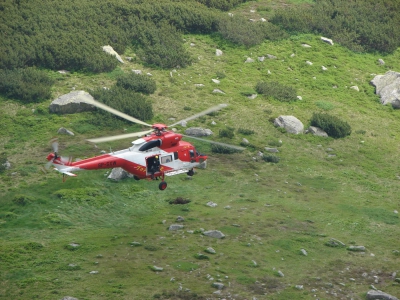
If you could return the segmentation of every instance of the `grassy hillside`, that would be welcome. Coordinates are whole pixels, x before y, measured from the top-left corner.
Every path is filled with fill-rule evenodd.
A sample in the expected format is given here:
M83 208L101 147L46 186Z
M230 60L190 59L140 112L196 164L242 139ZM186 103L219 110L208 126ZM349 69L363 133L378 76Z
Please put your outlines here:
M49 115L47 108L51 101L23 105L13 100L0 98L0 146L13 167L0 175L0 299L61 299L67 295L81 299L296 299L364 299L371 285L399 298L400 249L399 244L399 177L399 112L381 104L369 82L376 75L391 70L399 71L400 49L389 55L354 53L336 43L332 46L321 41L320 36L308 34L292 36L284 41L268 42L249 48L235 46L215 36L187 34L183 45L195 62L186 68L162 70L143 66L136 60L122 64L109 73L90 74L74 72L64 75L49 70L56 82L52 91L53 99L72 90L89 90L113 85L117 75L136 69L151 73L158 89L151 97L155 118L145 121L170 123L220 103L228 103L228 107L217 114L191 121L189 125L210 128L214 133L211 139L239 145L244 137L254 146L241 153L226 155L212 153L208 144L192 141L199 150L210 155L207 169L198 171L191 181L184 174L168 178L168 189L159 192L156 182L128 179L118 182L107 181L104 170L81 173L63 183L59 173L41 171L51 150L48 142L62 126L75 132L75 136L59 136L61 154L81 158L97 155L101 152L129 147L131 140L100 144L98 149L86 142L86 138L141 130L140 126L127 123L120 128L95 127L87 122L91 113L68 115ZM308 127L312 112L327 112L348 122L353 130L350 136L340 139L288 134L274 127L272 120L281 115L294 115ZM259 95L251 100L246 95L254 93L258 81L275 81L295 88L302 100L285 103ZM276 2L250 2L235 9L233 13L244 13L259 18L270 12L256 7L276 7ZM263 147L278 147L279 164L267 163L258 156L258 150L269 156ZM221 230L227 236L221 240L202 236L201 230ZM179 215L185 218L183 231L167 231ZM229 128L235 133L232 139L218 138L218 131ZM345 243L346 247L330 247L326 245L332 238ZM366 246L365 253L349 251L347 246ZM180 197L191 201L182 205L168 203ZM225 288L217 294L213 282L223 283ZM268 54L278 57L260 62L257 58ZM122 56L135 57L135 50L128 48ZM239 129L253 130L255 134L245 135ZM204 250L211 246L217 253L211 255ZM223 90L225 95L211 93L216 88ZM223 50L223 56L215 56L215 49ZM212 208L206 205L210 200L218 205ZM378 65L378 58L385 60L385 65ZM162 271L151 270L153 266L162 267ZM254 63L244 63L249 56ZM218 77L221 84L212 83ZM311 48L301 47L306 42ZM349 87L358 86L358 92ZM305 248L307 257L300 250Z

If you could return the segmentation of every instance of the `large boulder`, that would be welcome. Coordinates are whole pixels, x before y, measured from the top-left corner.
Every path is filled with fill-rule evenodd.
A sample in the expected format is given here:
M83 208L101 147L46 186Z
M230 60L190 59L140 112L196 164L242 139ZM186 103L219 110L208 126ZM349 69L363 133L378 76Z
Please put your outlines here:
M316 136L324 137L328 137L328 135L325 131L320 128L314 126L310 126L306 132L306 133L310 133Z
M193 137L209 136L213 134L213 132L209 129L204 129L200 127L192 127L185 130L185 132L186 135L195 136Z
M379 101L384 105L390 103L395 108L399 108L400 94L400 73L393 71L389 71L382 75L376 75L370 83L376 88L376 94L380 96L381 100Z
M373 290L371 290L367 292L367 296L366 299L369 300L399 300L398 298L389 294L379 291Z
M115 168L113 168L107 178L113 180L118 181L127 178L132 178L133 176L132 174L119 167Z
M111 55L116 57L118 61L122 62L120 63L124 63L124 62L120 56L110 45L107 45L102 47L104 52L105 52Z
M279 116L279 117L275 119L274 124L275 126L285 128L288 133L298 134L303 133L304 129L304 126L302 122L295 117L293 116Z
M90 94L84 91L73 91L69 93L64 95L63 95L56 99L52 101L49 108L50 112L54 113L63 114L71 114L86 111L90 111L95 110L95 107L86 102L92 102L94 99Z

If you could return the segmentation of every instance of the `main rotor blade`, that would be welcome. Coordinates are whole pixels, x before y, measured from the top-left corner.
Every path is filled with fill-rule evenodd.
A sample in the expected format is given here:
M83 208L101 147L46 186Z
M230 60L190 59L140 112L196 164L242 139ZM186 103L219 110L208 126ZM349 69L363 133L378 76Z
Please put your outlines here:
M153 126L140 120L130 116L117 110L110 107L106 105L95 100L85 100L86 103L93 105L99 108L114 114L129 121L150 127Z
M50 142L54 153L57 153L59 148L58 146L59 146L58 142L58 138L53 138Z
M185 119L181 120L180 121L168 126L169 127L171 127L179 124L183 122L188 122L186 121L192 120L199 117L210 113L213 112L217 111L228 106L227 104L220 104L216 106L215 106L203 111Z
M238 146L229 144L221 143L222 142L217 142L200 138L182 134L182 136L190 138L204 142L206 142L217 145L224 147L231 148L241 151L245 150L245 148L243 147Z
M152 132L152 130L148 130L146 131L138 132L125 134L113 136L90 139L87 139L87 141L94 143L100 143L105 142L112 141L129 138L133 137L137 137L142 136L151 132Z

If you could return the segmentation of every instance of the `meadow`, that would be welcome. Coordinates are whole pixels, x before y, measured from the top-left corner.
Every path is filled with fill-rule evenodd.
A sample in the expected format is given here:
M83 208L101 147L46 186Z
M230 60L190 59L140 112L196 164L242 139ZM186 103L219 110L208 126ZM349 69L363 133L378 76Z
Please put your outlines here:
M183 34L185 48L195 62L184 68L166 69L152 68L136 59L118 65L113 71L97 74L78 72L63 74L48 70L55 83L52 89L52 99L39 103L24 103L0 97L0 145L13 167L0 174L0 299L61 299L65 296L85 299L364 299L371 286L397 297L400 293L399 216L399 111L381 104L370 81L378 74L400 70L400 49L389 54L355 53L336 43L332 46L320 40L321 35L305 34L292 35L281 41L266 41L248 48L231 44L217 35ZM70 115L49 114L48 107L52 100L72 90L86 90L112 86L119 74L132 72L133 68L151 74L157 85L156 93L150 95L155 117L145 122L168 124L220 103L229 104L224 110L189 122L188 126L208 128L214 132L212 140L239 145L245 137L252 146L240 153L228 154L212 153L209 144L190 140L200 152L209 154L208 168L197 170L191 181L184 174L167 178L169 188L160 192L157 182L129 179L116 182L108 180L104 170L82 172L63 183L60 173L43 170L50 147L49 141L61 126L73 131L75 136L59 136L61 154L78 158L91 157L105 151L124 149L130 145L130 139L93 146L84 139L141 130L140 126L128 123L117 129L87 124L90 112ZM307 127L313 112L326 112L347 121L352 127L352 135L338 139L317 137L307 134L293 135L276 128L272 120L281 115L294 115ZM302 100L282 102L259 95L254 99L248 98L259 81L275 81L295 88ZM268 15L275 2L252 2L241 5L232 11L260 18ZM259 154L269 155L264 147L277 147L279 163L266 163ZM202 230L219 230L226 235L224 239L214 239L203 235ZM184 230L168 231L169 226L176 223L179 216L183 217ZM229 129L235 134L231 139L218 137L218 131ZM135 57L134 49L128 47L121 57ZM349 251L349 246L365 246L365 252ZM170 204L179 197L191 201L186 204ZM268 54L275 55L275 59L257 60ZM219 291L212 283L222 283L225 287ZM216 48L224 51L222 56L215 56ZM216 87L226 94L212 93ZM207 253L207 247L212 247L216 253ZM209 201L216 203L216 207L206 206ZM253 63L245 63L247 58L255 59ZM386 62L383 66L377 62L380 58ZM177 130L183 133L185 128L177 126ZM349 88L358 85L359 91ZM220 79L217 85L211 79Z

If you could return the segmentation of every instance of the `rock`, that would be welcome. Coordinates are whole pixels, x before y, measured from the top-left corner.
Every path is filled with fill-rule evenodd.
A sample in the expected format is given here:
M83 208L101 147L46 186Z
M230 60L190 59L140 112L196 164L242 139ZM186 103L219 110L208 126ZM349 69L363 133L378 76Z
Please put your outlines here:
M6 162L2 164L5 169L8 170L11 168L11 164L7 159Z
M358 86L351 86L350 88L355 90L358 91L359 91L359 90Z
M219 89L215 89L214 88L213 93L217 93L224 94L226 93Z
M328 69L324 66L321 67L323 71L327 71Z
M194 84L195 87L203 87L206 85L202 84Z
M225 238L225 236L221 231L215 230L208 230L210 231L205 231L204 230L203 235L219 239L221 239Z
M105 52L110 54L111 55L116 57L118 61L122 62L120 63L124 63L124 62L120 56L110 45L103 46L103 51L105 51Z
M59 134L64 134L74 136L74 133L71 131L70 131L63 127L62 127L56 132Z
M370 83L376 88L376 94L380 96L381 100L379 101L384 105L391 103L396 102L400 100L400 73L392 71L388 71L383 75L376 75Z
M208 248L204 250L206 252L212 254L216 254L216 252L212 247L208 247Z
M98 271L91 271L88 273L93 274L98 274L100 272Z
M280 151L276 148L272 148L266 147L264 149L268 152L274 153L278 153Z
M155 272L159 272L163 271L163 268L162 267L154 266L153 266L149 268L151 269L151 270Z
M261 23L262 22L266 22L267 20L264 18L260 18Z
M335 247L345 247L346 245L342 242L336 239L332 238L327 242L325 244L326 246Z
M334 45L333 41L330 39L325 37L321 37L321 41L322 41L331 45Z
M142 74L142 70L138 70L132 69L132 72L136 74L141 75Z
M216 56L222 56L223 54L223 52L221 50L217 49L216 50Z
M303 100L302 96L297 96L298 101L299 100Z
M263 55L262 57L258 57L258 61L262 62L266 59L265 58Z
M354 246L352 245L348 247L347 250L357 252L365 252L366 250L367 249L363 246Z
M278 276L280 277L284 277L284 276L283 272L279 270L277 273Z
M215 83L218 84L220 83L220 80L214 79L211 80Z
M204 129L200 127L192 127L185 130L185 134L188 135L196 137L209 136L213 134L213 132L209 129Z
M117 168L113 168L110 173L108 177L106 178L117 181L127 178L132 178L133 176L132 174L119 167Z
M253 63L254 61L254 59L253 59L249 57L248 57L245 62L246 63Z
M308 44L304 43L302 44L301 45L301 46L306 48L310 48L312 47Z
M275 119L274 124L275 126L285 128L288 133L299 134L299 133L303 133L304 129L304 126L302 122L295 117L293 116L279 116L279 117Z
M270 59L277 59L277 57L275 55L267 54L267 57Z
M171 231L182 230L184 227L184 225L178 224L173 224L169 226L168 230Z
M73 297L69 296L65 296L60 300L78 300L78 298Z
M378 64L380 65L384 65L385 63L383 59L378 59Z
M190 46L193 47L196 45L194 43L190 43Z
M299 290L303 290L304 289L303 285L296 285L295 288Z
M217 205L217 204L211 201L210 201L206 203L207 206L212 207L216 207Z
M257 94L253 94L248 96L247 97L247 98L252 100L256 98L257 96Z
M310 126L307 130L306 133L310 133L316 136L324 137L328 137L328 134L323 130L319 128L314 126Z
M84 91L73 91L69 93L64 95L63 95L56 99L52 101L49 107L50 112L53 113L66 114L70 114L87 111L92 111L96 109L95 107L89 104L89 103L93 101L94 99L90 94Z
M367 292L367 296L366 299L369 300L399 300L399 299L391 295L380 291L374 290L370 290Z
M225 285L219 282L214 282L212 285L212 287L217 288L219 290L225 289L223 288L226 286L223 286Z
M134 241L129 244L133 247L138 247L143 245L139 242Z
M300 249L300 253L305 256L309 255L308 254L306 250L304 249Z
M245 138L243 138L242 141L242 143L247 145L248 143L249 145L249 141Z
M306 64L311 65L312 65L314 64L310 61L306 61Z
M182 216L178 216L176 220L176 222L184 222L185 220Z

